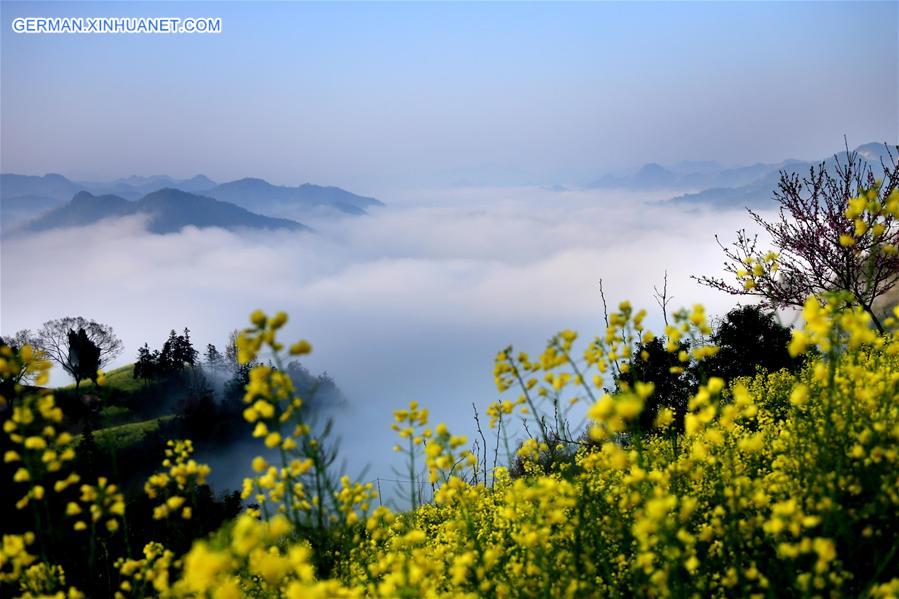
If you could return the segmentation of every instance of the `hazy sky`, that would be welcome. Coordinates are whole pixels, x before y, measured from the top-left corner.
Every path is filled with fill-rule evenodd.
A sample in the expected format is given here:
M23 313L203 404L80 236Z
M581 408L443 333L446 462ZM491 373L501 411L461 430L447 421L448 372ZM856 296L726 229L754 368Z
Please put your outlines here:
M133 174L207 175L220 181L254 174L285 185L309 181L347 186L362 192L460 180L505 184L588 181L604 173L649 161L714 159L727 163L822 157L838 149L845 133L851 145L897 138L897 2L476 4L148 3L2 3L1 170L37 174L56 171L77 178L110 178ZM221 35L28 35L12 33L11 20L18 16L210 16L224 19Z

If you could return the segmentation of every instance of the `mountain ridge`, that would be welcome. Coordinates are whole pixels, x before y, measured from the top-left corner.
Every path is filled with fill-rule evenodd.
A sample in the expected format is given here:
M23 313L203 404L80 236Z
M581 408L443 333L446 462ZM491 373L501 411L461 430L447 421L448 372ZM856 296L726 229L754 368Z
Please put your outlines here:
M822 165L831 172L835 170L837 161L846 162L847 151L843 150L823 160L811 161L788 160L781 163L781 168L770 170L751 182L741 185L712 187L698 191L685 193L666 200L666 203L690 205L707 205L723 208L742 208L746 207L761 208L772 205L773 199L772 192L776 190L781 172L794 173L800 176L807 175L810 167ZM849 152L854 152L870 167L877 178L883 175L883 163L899 161L899 147L881 143L871 142L857 147Z
M726 189L736 189L746 186L761 185L782 170L800 170L822 163L832 163L834 154L820 160L809 160L787 159L771 163L758 162L753 164L724 167L712 161L682 161L669 166L651 162L643 165L639 169L628 174L608 174L588 184L587 188L625 189L632 190L661 190L680 191L685 196ZM857 146L853 151L877 167L881 159L887 156L886 148L895 147L881 142L870 142ZM836 156L845 156L846 150L837 151Z
M228 201L252 210L264 210L274 213L282 212L294 208L304 208L308 209L323 206L331 206L344 214L359 215L366 214L368 208L384 206L383 202L371 197L361 196L334 186L323 186L307 183L295 187L275 185L261 178L246 177L220 184L204 193L210 197Z
M189 226L200 228L221 228L231 231L242 229L258 229L304 231L312 231L309 227L293 220L270 217L254 213L234 204L172 188L165 188L147 194L135 202L112 194L96 195L84 190L75 194L70 201L25 224L20 230L31 233L92 225L105 219L136 215L143 215L147 217L146 227L149 232L157 234L176 233Z
M307 183L292 187L274 185L261 178L250 178L221 183L199 174L187 179L176 179L167 175L138 176L134 175L109 181L75 181L55 173L43 175L25 175L3 172L0 176L0 224L4 231L12 230L54 208L62 207L81 191L86 191L96 196L113 195L132 201L138 201L149 193L168 188L201 195L228 202L264 216L287 218L291 220L304 220L308 217L355 216L365 215L370 208L385 205L381 201L371 197L358 195L336 186L323 186ZM247 181L253 182L254 190L241 192L242 184Z

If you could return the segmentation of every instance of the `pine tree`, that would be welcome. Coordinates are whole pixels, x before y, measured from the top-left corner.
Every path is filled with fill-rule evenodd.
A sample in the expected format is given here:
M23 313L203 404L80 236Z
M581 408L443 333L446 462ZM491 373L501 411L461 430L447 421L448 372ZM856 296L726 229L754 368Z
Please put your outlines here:
M163 345L159 362L159 369L161 373L168 374L179 371L183 368L183 364L179 364L177 360L178 344L178 337L174 329L172 329L168 338Z
M136 379L142 379L146 383L150 380L156 377L158 368L157 361L159 357L159 352L151 352L146 342L143 347L139 348L138 355L133 368L133 377Z
M178 336L177 341L177 348L176 359L183 365L195 366L199 355L199 352L194 348L190 339L190 332L188 328L184 328L183 335Z
M161 369L170 374L180 372L187 366L191 367L196 365L199 353L192 345L189 328L185 328L182 335L178 335L174 329L170 331L170 335L163 346L160 362Z
M235 330L229 335L229 339L226 345L224 358L225 366L230 372L235 373L241 366L237 358L237 352L236 341L239 333Z
M221 353L219 352L214 344L208 344L205 354L205 362L211 373L216 376L219 370L221 370L224 366L224 359Z

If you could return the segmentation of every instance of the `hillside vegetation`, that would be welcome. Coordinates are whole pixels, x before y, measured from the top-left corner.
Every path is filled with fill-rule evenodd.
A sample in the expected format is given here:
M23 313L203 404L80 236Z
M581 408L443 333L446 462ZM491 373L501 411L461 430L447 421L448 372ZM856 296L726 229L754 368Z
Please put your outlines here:
M643 315L624 303L610 318L610 330L583 349L583 360L572 360L577 335L563 331L538 358L501 352L495 370L500 392L522 384L520 399L495 403L487 412L499 435L512 413L522 411L540 433L517 450L525 473L514 478L503 467L490 472L463 437L454 436L441 424L431 427L427 410L415 404L395 413L398 450L407 453L413 482L420 463L426 467L425 482L435 489L433 503L421 502L412 484L412 510L401 514L376 505L374 489L331 474L320 445L313 440L288 377L266 365L252 369L244 414L261 446L281 448L281 464L253 459L258 476L247 481L243 497L256 505L211 539L195 543L182 562L159 544L148 544L142 556L119 562L118 593L124 596L420 596L769 595L890 595L898 590L896 547L899 530L899 337L896 312L887 322L891 332L878 336L864 310L844 310L837 298L823 307L814 299L805 308L806 329L794 333L789 351L796 356L816 347L819 355L795 376L783 371L730 382L709 378L690 401L683 434L672 433L672 414L660 410L652 432L634 427L654 388L640 382L611 396L589 381L592 374L627 368L620 349L651 335L642 326ZM81 534L91 547L128 523L119 492L104 479L80 481L71 470L71 437L44 429L60 418L51 395L25 396L6 430L20 445L6 460L20 465L14 478L31 483L21 507L41 502L51 486L61 498L74 483L65 516L50 521ZM191 443L170 441L163 468L146 483L156 518L191 521L193 489L203 484L209 469L193 460ZM51 590L62 584L60 571L39 559L51 532L42 526L22 535L5 537L4 580ZM569 442L548 433L550 409L564 400L589 401L590 426L571 453L543 459ZM260 350L281 348L275 333L287 318L259 315L239 339L241 361L251 361ZM679 313L668 337L698 340L709 331L702 309ZM140 434L153 422L113 427L96 436L99 443ZM690 351L701 361L715 352L697 342ZM290 348L296 354L310 351L303 341ZM22 358L7 354L7 365Z

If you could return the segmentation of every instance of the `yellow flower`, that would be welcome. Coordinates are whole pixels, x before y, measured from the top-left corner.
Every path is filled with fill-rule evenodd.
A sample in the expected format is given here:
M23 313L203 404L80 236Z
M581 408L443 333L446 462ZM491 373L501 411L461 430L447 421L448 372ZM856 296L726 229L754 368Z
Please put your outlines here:
M37 436L33 436L26 438L24 445L27 449L36 450L40 451L46 449L47 445L45 439Z
M674 412L670 408L664 407L658 411L654 424L658 428L664 428L668 426L673 422L674 418Z
M311 345L308 341L302 340L290 346L289 353L292 355L306 355L312 352L312 348Z
M848 203L848 207L845 213L846 218L850 220L854 220L861 216L865 209L868 200L863 196L860 196L855 198L850 199Z
M260 310L255 310L250 316L250 322L258 328L262 328L265 326L267 318L264 312Z
M637 395L628 394L621 397L616 403L615 408L617 415L626 420L631 420L640 414L643 408L643 398Z
M808 402L809 390L807 386L803 384L798 384L792 389L789 400L792 405L799 406L805 405Z

